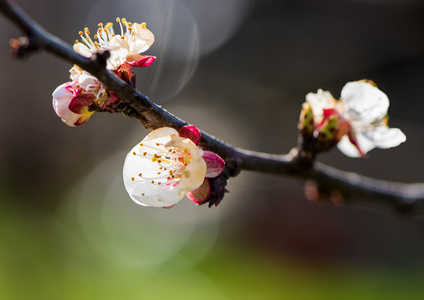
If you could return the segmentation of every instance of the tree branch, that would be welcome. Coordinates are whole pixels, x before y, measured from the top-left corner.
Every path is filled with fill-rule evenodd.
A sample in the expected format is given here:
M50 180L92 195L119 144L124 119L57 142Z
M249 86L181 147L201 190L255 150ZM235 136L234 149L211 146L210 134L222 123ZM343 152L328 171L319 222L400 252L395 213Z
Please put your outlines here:
M268 154L246 150L234 147L202 131L201 140L199 145L203 148L214 152L221 156L226 162L226 167L223 173L214 181L218 183L212 193L218 195L210 201L209 206L219 204L226 190L225 186L228 178L236 176L243 170L255 171L293 177L305 182L314 182L308 185L319 199L325 195L336 204L354 202L360 199L372 205L377 202L401 212L424 213L424 183L415 183L407 184L374 179L356 174L339 170L312 160L306 157L296 148L286 155ZM178 129L188 124L151 101L141 93L106 69L106 61L109 56L109 52L99 53L91 58L84 57L76 53L71 46L48 32L33 20L14 3L8 0L0 0L0 12L25 33L26 39L12 40L11 45L15 56L19 58L30 54L36 51L44 50L82 68L98 78L101 83L111 90L129 106L123 110L125 115L138 119L145 128L155 129L166 126Z

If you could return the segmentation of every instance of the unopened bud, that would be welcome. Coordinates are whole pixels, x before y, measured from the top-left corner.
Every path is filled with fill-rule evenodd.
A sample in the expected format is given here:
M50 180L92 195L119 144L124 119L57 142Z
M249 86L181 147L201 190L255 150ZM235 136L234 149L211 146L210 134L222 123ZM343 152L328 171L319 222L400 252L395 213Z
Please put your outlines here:
M327 151L339 141L337 137L338 127L338 119L337 115L333 115L326 120L324 124L321 128L317 133L317 148L319 152Z
M300 134L304 137L312 137L315 129L313 112L311 106L308 102L305 102L302 106L301 114L300 115L299 120L298 127Z

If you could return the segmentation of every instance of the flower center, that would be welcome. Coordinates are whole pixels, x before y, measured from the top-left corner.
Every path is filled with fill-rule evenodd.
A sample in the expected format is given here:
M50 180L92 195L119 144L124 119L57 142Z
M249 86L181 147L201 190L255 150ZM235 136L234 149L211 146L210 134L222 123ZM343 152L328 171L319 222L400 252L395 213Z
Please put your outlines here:
M139 153L133 152L132 154L139 157L144 160L149 167L144 170L140 170L140 172L131 178L132 181L141 183L145 183L149 182L154 185L177 186L181 178L186 175L186 167L192 160L191 154L177 147L167 147L163 144L157 143L154 146L147 144L139 144L145 152Z

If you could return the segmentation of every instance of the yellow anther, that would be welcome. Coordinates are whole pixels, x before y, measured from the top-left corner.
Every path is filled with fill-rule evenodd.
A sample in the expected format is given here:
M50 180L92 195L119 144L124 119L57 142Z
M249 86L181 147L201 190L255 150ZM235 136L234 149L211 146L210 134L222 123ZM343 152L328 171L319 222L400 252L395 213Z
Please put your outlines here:
M77 40L75 40L75 44L78 44L80 42Z
M144 196L146 194L142 193L141 192L141 196Z
M146 23L142 23L141 25L142 29L146 29Z
M116 22L120 22L120 18L118 16L116 19Z
M81 31L79 31L79 35L82 36L83 36L84 33Z
M138 176L141 177L142 177L142 173L139 173Z
M98 37L97 33L96 35L95 33L94 38L97 39Z
M102 27L103 25L104 24L100 22L99 24L98 22L98 27Z
M87 26L86 28L85 26L84 31L88 36L90 33L90 32Z
M138 144L142 147L143 147L143 143Z
M143 155L146 156L147 154L147 152L144 152Z
M125 39L125 36L121 36L121 39Z
M134 157L136 154L136 152L133 152Z
M109 22L103 27L106 29L111 28L109 27L113 27L113 23Z
M133 181L136 179L133 177L130 179Z

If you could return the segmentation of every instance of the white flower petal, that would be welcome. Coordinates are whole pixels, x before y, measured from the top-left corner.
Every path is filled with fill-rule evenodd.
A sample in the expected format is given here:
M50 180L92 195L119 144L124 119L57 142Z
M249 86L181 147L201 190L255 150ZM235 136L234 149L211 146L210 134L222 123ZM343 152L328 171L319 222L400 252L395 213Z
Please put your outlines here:
M178 195L178 188L171 185L152 184L150 180L142 184L138 181L137 174L142 171L143 177L156 179L158 170L157 164L152 163L151 159L142 159L137 155L133 155L133 152L143 151L143 149L137 144L127 156L125 160L123 171L124 185L132 200L141 205L147 206L162 207L170 206L175 204L182 199L184 195L182 197Z
M202 185L204 181L206 173L207 167L205 162L201 155L199 157L190 163L183 172L183 175L178 186L178 195L183 197L187 193L196 189Z
M142 142L143 142L159 138L165 138L169 139L166 143L170 141L173 137L178 136L178 132L174 129L169 127L162 127L151 132L144 138Z
M145 24L139 24L135 23L133 27L134 33L134 35L131 40L130 47L130 51L139 54L147 50L154 42L154 36L152 32L146 28Z
M125 187L132 200L141 205L148 206L162 207L174 205L184 197L179 197L177 187L170 185L160 185L157 183L151 183L150 178L153 182L158 176L157 174L159 170L158 165L152 162L151 158L143 158L143 156L133 154L134 152L142 155L144 150L160 151L164 149L160 148L155 148L155 143L150 143L142 148L139 144L135 146L127 156L125 160L123 174ZM137 174L142 174L143 178L149 178L149 179L144 179L145 183L140 183Z
M93 54L93 53L85 44L81 43L77 43L73 45L73 47L74 51L78 53L83 56L87 57L91 57Z
M83 71L79 76L77 81L80 87L86 91L95 92L96 92L103 87L101 83L97 80L98 79L87 72Z
M356 137L358 144L360 148L364 154L375 148L379 148L384 149L395 147L402 143L406 141L406 137L400 129L396 128L389 128L386 126L380 126L371 130L360 132L356 132ZM350 142L348 137L344 136L337 146L345 155L352 157L361 157L359 152L354 145Z
M111 40L108 46L107 50L109 50L111 55L107 62L108 64L108 69L115 70L122 64L124 63L129 52L130 47L126 39L122 39L120 35L115 35Z
M362 133L364 137L371 141L376 147L385 149L397 146L402 143L406 141L406 137L404 133L400 129L396 128L389 128L386 126L379 126L372 130L369 130Z
M370 124L377 120L384 118L387 114L389 103L387 95L371 84L364 81L348 82L343 88L341 94L341 100L344 105L344 117L352 121L358 120L365 124Z

